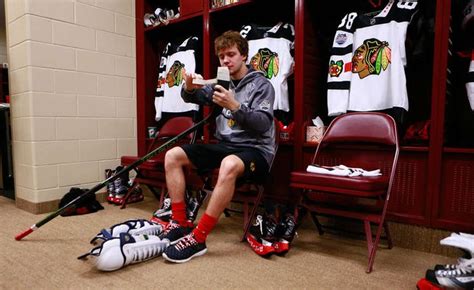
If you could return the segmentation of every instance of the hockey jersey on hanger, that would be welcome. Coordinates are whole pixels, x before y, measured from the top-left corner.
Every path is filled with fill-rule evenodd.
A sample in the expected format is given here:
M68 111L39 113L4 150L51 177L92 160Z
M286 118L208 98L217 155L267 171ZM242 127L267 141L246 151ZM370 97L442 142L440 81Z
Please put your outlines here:
M369 111L389 109L395 107L399 107L408 111L409 107L404 68L406 62L405 39L408 25L416 11L417 1L398 1L390 0L384 9L373 17L364 14L350 13L344 16L336 32L332 47L329 65L328 82L328 116L336 116L349 111Z
M293 72L294 61L293 54L295 34L293 24L280 22L269 29L268 27L262 27L252 24L242 26L240 34L248 40L249 48L247 63L251 65L256 70L262 71L272 84L275 90L275 95L274 110L281 110L287 112L290 110L289 103L289 97L287 79Z
M162 118L162 112L170 112L174 113L190 111L198 111L200 107L196 104L186 103L181 99L181 89L183 85L185 73L194 73L196 68L195 52L197 48L198 41L198 37L189 37L181 44L179 46L172 43L168 43L162 53L160 61L157 85L155 96L155 107L156 111L155 120L158 121Z

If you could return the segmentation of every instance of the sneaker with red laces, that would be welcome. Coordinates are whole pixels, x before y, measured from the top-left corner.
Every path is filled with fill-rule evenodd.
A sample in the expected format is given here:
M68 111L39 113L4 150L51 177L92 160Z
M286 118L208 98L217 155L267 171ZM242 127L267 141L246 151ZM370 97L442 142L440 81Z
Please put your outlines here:
M191 222L185 226L180 225L179 223L173 220L171 220L163 230L163 231L160 235L159 233L159 238L162 240L167 240L169 241L171 245L173 245L177 243L185 236L189 234L193 230L193 226Z
M188 261L195 257L203 255L207 252L207 248L205 242L201 243L197 241L192 233L190 233L182 238L179 242L174 245L169 246L163 253L163 258L171 262L178 263L183 263Z

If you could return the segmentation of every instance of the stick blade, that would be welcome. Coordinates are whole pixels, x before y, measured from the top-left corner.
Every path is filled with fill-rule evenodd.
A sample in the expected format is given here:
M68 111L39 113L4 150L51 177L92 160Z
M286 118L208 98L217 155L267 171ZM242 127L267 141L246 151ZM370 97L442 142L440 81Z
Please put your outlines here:
M23 239L26 236L33 232L33 229L31 228L28 229L19 234L15 236L15 240L19 241Z

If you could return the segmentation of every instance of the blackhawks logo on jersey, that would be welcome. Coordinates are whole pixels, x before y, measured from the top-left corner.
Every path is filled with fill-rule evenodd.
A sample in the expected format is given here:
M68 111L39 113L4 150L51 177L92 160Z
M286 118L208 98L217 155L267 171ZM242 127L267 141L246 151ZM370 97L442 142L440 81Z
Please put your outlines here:
M382 70L386 70L388 66L391 61L391 50L389 46L388 42L379 40L374 38L365 40L355 51L352 60L352 73L358 73L361 80L371 74L379 75Z
M273 77L278 75L279 69L279 64L278 53L274 52L267 48L262 48L251 58L250 62L251 66L256 70L263 72L266 78L270 79Z
M227 124L229 128L233 128L235 124L235 120L233 119L228 119L227 122Z
M253 160L252 162L251 160L249 168L251 172L254 172L256 169L256 164Z
M185 64L181 63L180 61L176 60L174 62L166 76L166 82L170 88L174 86L178 86L183 82L185 75L186 71L185 68Z
M329 75L332 77L338 77L341 73L343 69L343 61L341 60L336 61L331 60L330 62L329 69Z
M160 88L163 84L167 83L166 82L165 78L161 77L159 77L157 83L157 88Z

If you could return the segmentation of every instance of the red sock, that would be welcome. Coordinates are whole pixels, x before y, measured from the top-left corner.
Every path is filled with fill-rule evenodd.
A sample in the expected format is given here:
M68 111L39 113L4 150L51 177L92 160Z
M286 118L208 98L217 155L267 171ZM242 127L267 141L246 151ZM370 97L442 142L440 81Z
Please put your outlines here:
M171 203L172 215L172 220L176 221L177 222L181 225L183 226L187 224L186 207L186 205L184 201L180 202Z
M194 236L196 240L200 243L206 242L205 241L208 235L212 230L217 223L218 219L209 215L205 213L201 218L197 226L193 231Z

